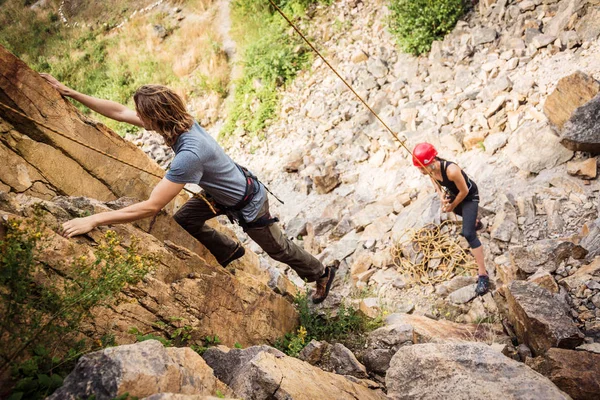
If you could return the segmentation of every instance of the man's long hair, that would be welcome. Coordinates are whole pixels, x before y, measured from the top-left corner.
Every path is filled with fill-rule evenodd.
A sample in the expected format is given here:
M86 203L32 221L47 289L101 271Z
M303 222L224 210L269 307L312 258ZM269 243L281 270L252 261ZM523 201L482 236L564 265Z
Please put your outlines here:
M134 100L138 114L145 121L152 125L146 128L156 131L162 135L167 145L172 146L176 141L179 135L189 130L194 123L194 119L187 111L184 103L180 96L167 87L160 85L151 84L142 86L134 93Z

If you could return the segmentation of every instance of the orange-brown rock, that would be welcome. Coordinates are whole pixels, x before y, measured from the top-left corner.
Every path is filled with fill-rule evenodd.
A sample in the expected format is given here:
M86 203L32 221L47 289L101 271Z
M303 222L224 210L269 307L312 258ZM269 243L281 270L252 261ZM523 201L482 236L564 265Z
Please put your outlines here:
M494 339L499 339L504 336L502 326L493 324L461 324L445 320L435 320L424 316L405 314L391 314L385 322L390 325L401 324L410 325L413 329L413 343L426 343L433 342L438 343L464 341L483 341L487 342Z
M560 130L576 109L591 100L594 96L600 92L600 83L593 78L579 70L571 75L560 79L554 92L548 96L544 105L544 112L550 121Z
M27 115L30 119L22 117L0 105L0 159L9 161L0 165L0 190L18 193L49 200L58 195L83 196L103 201L117 201L110 207L120 208L136 201L146 199L164 174L163 170L140 149L103 125L81 114L70 102L66 100L38 74L0 45L0 102ZM188 196L182 194L167 206L164 211L152 218L136 221L136 226L163 241L167 240L194 252L208 263L217 267L218 263L207 249L184 230L169 215L187 200ZM266 284L270 279L269 274L262 270L256 255L249 253L234 265ZM151 173L146 173L103 155L65 138L42 125L46 125L64 135L82 142ZM286 277L281 276L279 286L284 294L293 291L293 286ZM208 223L216 229L234 235L231 231L215 220ZM123 197L130 198L124 202Z
M271 342L294 329L297 322L297 313L290 303L252 275L243 273L239 279L220 266L215 266L189 250L170 242L163 242L129 224L111 227L122 238L120 248L125 248L135 236L139 241L139 254L154 254L158 261L156 269L142 281L124 290L110 308L98 307L93 313L94 318L85 326L85 333L92 338L109 332L115 336L117 343L131 343L136 337L127 332L134 326L141 332L168 336L154 324L158 321L172 321L175 316L181 323L192 328L192 343L209 335L218 335L222 342L231 346L237 342L243 345ZM50 211L44 214L44 221L50 226L57 226L74 213L95 212L108 209L101 203L83 198L58 197L55 202L5 194L0 197L0 214L16 218L32 214L32 204L42 203L43 208ZM94 246L102 242L108 228L93 229L89 234L68 240L48 229L47 245L40 247L38 259L44 260L44 266L60 272L62 276L68 277L73 260L83 255L92 257Z
M532 359L529 359L525 362L536 371L550 379L555 385L568 394L575 400L590 400L600 398L600 354L590 352L551 348L543 356Z

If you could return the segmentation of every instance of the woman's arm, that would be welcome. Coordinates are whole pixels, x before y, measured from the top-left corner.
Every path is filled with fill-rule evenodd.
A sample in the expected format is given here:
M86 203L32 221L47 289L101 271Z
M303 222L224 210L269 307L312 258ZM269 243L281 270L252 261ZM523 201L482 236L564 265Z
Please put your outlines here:
M131 222L152 216L156 214L170 202L183 189L184 184L175 183L163 178L152 192L149 199L145 201L131 205L122 209L113 211L100 213L86 217L73 219L63 224L61 234L68 238L78 235L84 234L99 226Z
M451 212L465 199L469 192L469 189L463 175L460 167L455 164L450 164L447 169L447 175L450 180L455 183L459 191L455 199L449 204L447 206L445 210L447 212Z
M144 127L143 123L136 112L119 103L113 101L101 99L86 95L68 87L60 82L52 76L48 74L42 73L41 76L62 95L70 97L96 112L106 117L117 121L129 123L140 127Z

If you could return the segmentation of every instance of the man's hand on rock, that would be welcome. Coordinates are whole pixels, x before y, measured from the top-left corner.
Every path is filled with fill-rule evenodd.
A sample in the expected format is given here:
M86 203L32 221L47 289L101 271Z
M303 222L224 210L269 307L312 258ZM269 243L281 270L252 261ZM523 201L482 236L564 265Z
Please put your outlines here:
M70 238L74 236L81 235L87 233L93 229L97 226L94 219L94 215L82 218L77 218L64 223L63 222L62 228L59 233L66 238Z
M72 92L72 89L63 84L51 75L46 73L40 73L40 76L43 78L52 86L62 95L66 96L70 96Z

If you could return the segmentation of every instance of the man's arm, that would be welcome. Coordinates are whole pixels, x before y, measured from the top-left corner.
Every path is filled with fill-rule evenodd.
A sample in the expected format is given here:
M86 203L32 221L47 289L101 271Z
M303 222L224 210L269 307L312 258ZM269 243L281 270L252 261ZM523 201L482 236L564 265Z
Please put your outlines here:
M148 200L138 203L132 205L119 210L101 213L82 218L77 218L64 223L62 226L62 235L69 238L78 235L84 234L99 226L131 222L152 216L159 212L163 208L182 190L185 184L174 183L164 178L163 178L152 192Z
M117 121L124 122L141 127L144 127L143 123L136 112L121 104L113 101L96 98L76 91L68 87L60 82L52 76L48 74L42 73L41 76L62 95L70 97L76 100L96 112L109 118Z

